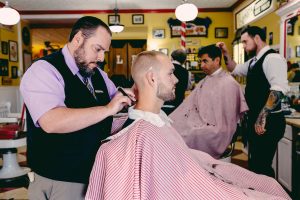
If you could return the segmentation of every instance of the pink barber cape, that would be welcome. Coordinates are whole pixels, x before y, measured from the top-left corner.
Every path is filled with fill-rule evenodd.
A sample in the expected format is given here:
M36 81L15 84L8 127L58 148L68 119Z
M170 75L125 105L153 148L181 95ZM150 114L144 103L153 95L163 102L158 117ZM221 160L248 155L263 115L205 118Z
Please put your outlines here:
M146 114L141 114L133 123L115 135L111 136L112 140L102 145L98 151L90 178L90 180L85 200L133 200L150 199L169 200L178 199L182 200L213 199L213 200L222 199L232 200L239 199L261 199L265 200L286 199L290 199L289 197L279 184L272 178L262 175L258 175L240 167L230 163L225 163L214 159L206 153L188 148L176 130L172 128L165 114L159 115L153 119ZM144 113L141 110L136 112Z
M203 80L198 83L196 87L192 92L175 111L170 114L170 118L174 121L173 126L183 138L186 143L190 148L200 150L205 152L216 158L220 157L229 145L236 130L239 120L243 113L248 110L248 108L243 93L239 84L235 81L231 75L221 69L217 73L210 76L206 76Z

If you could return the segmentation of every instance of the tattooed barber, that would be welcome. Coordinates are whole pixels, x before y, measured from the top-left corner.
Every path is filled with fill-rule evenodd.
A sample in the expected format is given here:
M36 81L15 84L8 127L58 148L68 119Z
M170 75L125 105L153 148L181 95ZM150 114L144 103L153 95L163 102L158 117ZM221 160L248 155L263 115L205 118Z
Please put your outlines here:
M287 65L285 59L277 53L266 44L266 34L264 30L255 26L251 27L248 27L242 31L241 40L245 51L252 58L243 64L236 64L232 59L228 52L226 45L222 42L218 42L217 44L222 50L227 68L232 74L240 76L246 76L247 78L245 93L246 100L249 107L247 126L248 124L248 141L249 149L248 153L249 159L249 169L254 172L259 174L263 174L272 177L276 176L272 167L272 161L279 141L283 136L285 129L285 119L281 109L281 99L288 90L287 72Z

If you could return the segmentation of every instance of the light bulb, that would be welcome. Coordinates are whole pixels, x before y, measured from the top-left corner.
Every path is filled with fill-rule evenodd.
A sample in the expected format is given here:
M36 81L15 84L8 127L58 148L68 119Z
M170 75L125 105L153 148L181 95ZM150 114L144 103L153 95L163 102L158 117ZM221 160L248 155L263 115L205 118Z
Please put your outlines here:
M6 0L6 5L4 7L0 8L0 23L6 25L13 25L17 24L20 20L20 15L16 10L11 8L8 6L8 2Z
M195 19L197 17L198 13L198 9L194 4L188 3L184 3L176 7L175 14L176 18L181 21L185 22L187 21L191 21Z

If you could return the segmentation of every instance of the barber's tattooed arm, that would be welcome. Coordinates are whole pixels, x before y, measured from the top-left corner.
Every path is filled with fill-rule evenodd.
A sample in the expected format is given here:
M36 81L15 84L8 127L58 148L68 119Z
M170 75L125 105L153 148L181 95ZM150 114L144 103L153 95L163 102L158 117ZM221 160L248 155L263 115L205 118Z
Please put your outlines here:
M273 111L281 102L281 100L283 97L283 93L279 91L277 91L271 90L266 104L261 111L256 121L255 125L255 129L256 133L260 135L264 133L265 131L266 119L269 113Z

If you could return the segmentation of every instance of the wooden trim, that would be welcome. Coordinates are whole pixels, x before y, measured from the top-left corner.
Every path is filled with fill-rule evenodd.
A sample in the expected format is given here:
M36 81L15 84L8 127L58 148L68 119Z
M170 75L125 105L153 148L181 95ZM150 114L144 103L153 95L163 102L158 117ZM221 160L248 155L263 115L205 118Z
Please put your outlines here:
M230 7L231 11L233 11L235 9L245 1L243 0L239 0Z

